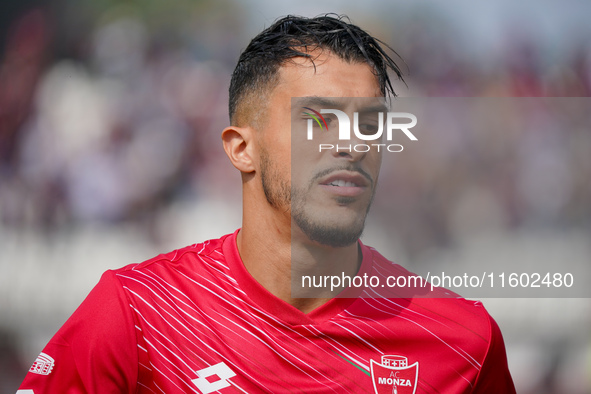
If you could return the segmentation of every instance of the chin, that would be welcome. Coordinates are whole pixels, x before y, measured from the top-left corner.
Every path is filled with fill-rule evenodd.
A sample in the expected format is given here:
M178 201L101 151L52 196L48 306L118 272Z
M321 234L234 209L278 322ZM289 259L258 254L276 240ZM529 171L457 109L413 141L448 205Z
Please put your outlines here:
M331 220L327 217L324 221L320 215L313 218L296 215L292 217L292 223L295 223L300 229L311 241L324 245L334 247L344 247L356 243L363 231L364 225L364 219L358 219L345 221L341 220Z

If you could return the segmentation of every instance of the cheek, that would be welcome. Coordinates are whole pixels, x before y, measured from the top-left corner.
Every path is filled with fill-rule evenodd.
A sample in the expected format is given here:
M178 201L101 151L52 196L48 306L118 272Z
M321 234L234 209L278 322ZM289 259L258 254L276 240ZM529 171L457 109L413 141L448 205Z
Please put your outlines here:
M317 151L318 147L313 145L308 141L294 141L290 151L290 171L293 183L298 187L306 187L314 173L315 165L317 165L319 159Z
M300 162L293 164L289 175L291 182L293 188L300 190L307 189L310 181L310 173L309 169Z
M375 152L377 153L370 155L367 159L367 168L374 180L374 187L378 181L378 177L380 172L383 154Z

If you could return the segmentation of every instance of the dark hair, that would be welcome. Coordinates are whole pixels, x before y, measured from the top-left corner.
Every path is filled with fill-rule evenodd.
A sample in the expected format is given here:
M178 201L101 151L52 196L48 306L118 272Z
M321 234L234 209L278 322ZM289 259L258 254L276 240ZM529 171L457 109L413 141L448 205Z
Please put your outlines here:
M365 62L372 66L383 96L396 96L388 74L388 69L392 69L399 79L403 81L402 72L394 60L387 54L382 45L399 57L397 53L389 46L352 23L348 17L334 14L328 14L311 18L289 15L280 19L256 36L242 53L232 76L229 91L229 114L232 121L240 103L248 95L255 92L262 94L264 89L276 79L279 68L294 57L306 57L314 61L309 51L317 48L326 49L348 62Z

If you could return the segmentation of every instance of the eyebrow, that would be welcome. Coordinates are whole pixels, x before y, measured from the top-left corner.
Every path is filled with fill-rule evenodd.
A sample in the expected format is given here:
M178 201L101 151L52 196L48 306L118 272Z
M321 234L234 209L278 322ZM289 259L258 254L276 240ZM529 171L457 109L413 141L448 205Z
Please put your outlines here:
M347 99L341 100L337 100L329 98L317 96L308 96L304 97L294 98L296 106L315 106L327 108L341 109L345 107L347 103ZM356 112L363 113L389 112L389 107L384 104L377 104L358 108Z
M389 107L383 104L377 104L379 105L374 105L360 108L355 112L364 113L372 113L383 112L387 112L389 111Z
M341 108L344 106L344 102L318 96L307 96L305 97L300 97L295 100L298 106L316 106L328 108Z

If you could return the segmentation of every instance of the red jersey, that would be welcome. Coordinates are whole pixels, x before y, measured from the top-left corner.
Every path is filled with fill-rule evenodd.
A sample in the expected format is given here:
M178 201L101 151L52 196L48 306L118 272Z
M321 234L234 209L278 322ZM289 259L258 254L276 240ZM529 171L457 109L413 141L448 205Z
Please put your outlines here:
M499 328L480 303L459 298L335 298L306 315L268 292L244 268L236 246L236 233L159 256L143 263L107 272L82 304L51 340L34 363L21 386L19 393L263 393L305 392L310 393L515 393L508 370L504 345ZM373 249L362 245L362 270L373 273L381 266L392 264Z

